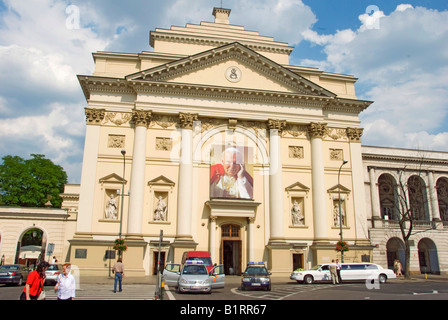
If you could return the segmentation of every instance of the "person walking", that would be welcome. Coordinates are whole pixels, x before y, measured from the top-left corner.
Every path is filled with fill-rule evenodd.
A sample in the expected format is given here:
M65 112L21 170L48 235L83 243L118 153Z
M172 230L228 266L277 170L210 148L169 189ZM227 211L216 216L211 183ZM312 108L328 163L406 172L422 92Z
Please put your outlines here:
M394 270L396 274L397 278L399 276L402 276L402 267L400 261L397 259L395 259L394 264Z
M117 289L117 282L119 285L119 292L123 291L122 290L122 280L124 276L124 266L120 257L114 265L112 271L115 275L114 286L114 293L116 293Z
M337 266L334 260L335 259L333 259L331 264L329 265L331 277L333 284L333 285L336 284L340 283L338 281L337 270Z
M338 282L340 284L342 283L341 272L342 266L338 259L336 259L337 272Z
M59 275L57 283L54 289L57 293L57 300L75 300L75 293L76 287L75 280L74 276L70 273L71 269L71 263L67 263L62 266L63 273Z
M49 266L48 262L44 261L39 263L37 268L28 275L25 286L19 300L45 300L44 293L44 288L45 272Z

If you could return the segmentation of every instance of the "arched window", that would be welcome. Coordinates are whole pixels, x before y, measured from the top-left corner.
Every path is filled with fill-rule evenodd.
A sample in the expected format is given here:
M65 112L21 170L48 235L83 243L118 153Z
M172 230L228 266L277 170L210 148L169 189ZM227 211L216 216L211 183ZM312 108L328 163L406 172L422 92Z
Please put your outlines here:
M438 201L440 216L441 220L445 222L445 223L448 222L448 179L443 177L437 180L436 188L437 190Z
M429 217L427 207L428 204L426 192L426 187L424 182L421 177L414 175L408 179L407 187L408 185L408 190L410 209L412 213L413 217L416 221L429 221Z
M380 202L381 215L382 219L389 220L399 220L399 215L397 211L397 205L396 198L397 200L396 191L396 183L394 178L389 174L382 174L378 180L378 186Z

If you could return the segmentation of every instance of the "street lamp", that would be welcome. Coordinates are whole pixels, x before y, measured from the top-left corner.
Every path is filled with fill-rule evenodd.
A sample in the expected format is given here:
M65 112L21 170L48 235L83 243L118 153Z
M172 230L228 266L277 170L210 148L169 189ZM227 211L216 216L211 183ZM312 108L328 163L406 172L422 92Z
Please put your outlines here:
M123 156L123 173L122 182L121 201L121 206L120 223L119 237L121 240L122 236L122 225L123 213L124 195L125 174L125 158L126 152L124 149L120 151Z
M343 164L344 165L348 162L347 160L343 160L338 172L338 193L339 211L339 216L340 234L340 241L342 245L343 240L342 223L342 215L341 204L340 185L340 175ZM341 263L344 263L344 252L345 251L341 250Z

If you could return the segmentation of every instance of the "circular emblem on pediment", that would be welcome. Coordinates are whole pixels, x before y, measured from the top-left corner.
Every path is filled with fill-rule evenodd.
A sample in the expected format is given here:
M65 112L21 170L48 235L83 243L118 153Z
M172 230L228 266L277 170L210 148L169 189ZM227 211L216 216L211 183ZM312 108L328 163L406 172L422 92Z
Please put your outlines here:
M239 68L235 66L232 66L228 68L225 73L226 79L231 82L237 82L241 80L242 73L240 69Z

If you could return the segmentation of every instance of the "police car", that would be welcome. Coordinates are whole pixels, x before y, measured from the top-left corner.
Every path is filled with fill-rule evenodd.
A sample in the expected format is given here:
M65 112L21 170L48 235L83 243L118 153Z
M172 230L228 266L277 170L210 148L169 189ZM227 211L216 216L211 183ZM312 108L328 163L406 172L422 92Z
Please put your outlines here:
M179 293L186 292L199 292L210 293L212 289L223 288L225 284L225 278L223 265L214 266L210 273L207 269L205 264L201 261L186 261L179 273L180 265L176 264L168 264L165 268L163 275L164 283L170 286L174 286Z
M246 290L250 288L253 289L263 289L269 291L271 290L271 281L270 277L271 273L267 271L267 269L264 262L249 262L246 268L245 272L242 273L241 286L241 290Z

